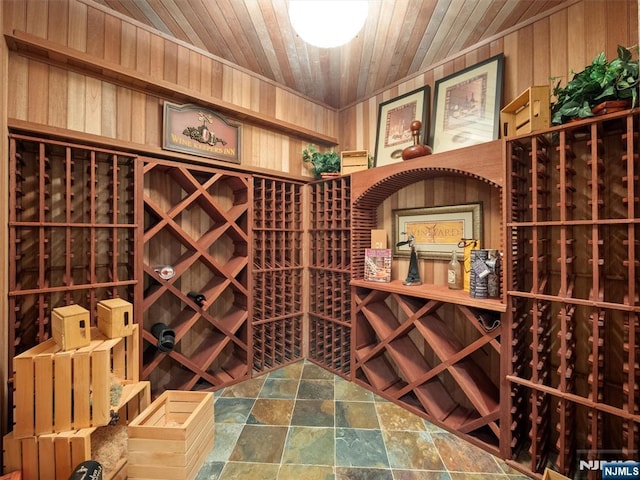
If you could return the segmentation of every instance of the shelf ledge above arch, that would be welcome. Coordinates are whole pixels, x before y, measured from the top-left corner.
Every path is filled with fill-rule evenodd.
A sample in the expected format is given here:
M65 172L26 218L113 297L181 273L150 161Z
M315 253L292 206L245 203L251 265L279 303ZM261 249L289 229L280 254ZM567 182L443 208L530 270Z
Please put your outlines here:
M402 188L425 179L443 175L457 175L468 176L488 183L501 190L504 180L503 143L501 139L490 142L421 157L384 166L352 173L351 179L351 193L354 206L364 208L374 208L391 195Z

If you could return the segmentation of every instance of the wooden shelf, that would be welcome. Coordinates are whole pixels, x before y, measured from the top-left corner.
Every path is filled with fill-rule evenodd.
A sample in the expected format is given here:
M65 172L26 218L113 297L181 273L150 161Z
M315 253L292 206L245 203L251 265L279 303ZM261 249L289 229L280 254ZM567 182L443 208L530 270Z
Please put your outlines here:
M424 284L417 286L404 286L401 280L394 280L387 283L375 282L371 282L363 280L351 280L350 285L357 287L371 288L381 291L400 294L418 298L428 299L460 305L464 305L481 309L502 312L506 312L506 305L502 303L499 299L478 299L469 296L469 292L461 290L451 290L447 286L431 284Z
M89 72L93 72L109 80L119 82L125 79L128 84L137 86L142 91L155 93L162 97L177 99L181 99L186 103L196 103L226 115L231 119L239 120L274 131L305 139L312 143L330 146L337 145L337 140L333 137L272 117L257 113L250 109L218 99L210 97L203 98L192 90L176 83L166 81L120 65L102 60L85 53L28 33L15 30L4 35L11 49L23 52L29 56L33 55L50 63L67 65L76 65ZM220 168L224 162L213 160ZM160 150L156 153L160 156L165 152Z

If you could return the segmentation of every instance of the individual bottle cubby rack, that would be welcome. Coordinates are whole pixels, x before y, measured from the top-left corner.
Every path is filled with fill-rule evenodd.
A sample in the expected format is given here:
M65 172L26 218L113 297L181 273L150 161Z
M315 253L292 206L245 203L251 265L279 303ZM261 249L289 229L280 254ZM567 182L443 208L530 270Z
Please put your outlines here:
M77 303L91 312L91 323L95 324L97 301L117 296L132 301L136 279L134 270L137 230L134 191L136 163L134 157L119 152L15 134L9 136L10 149L9 244L9 360L50 337L50 316L52 308Z
M580 460L635 459L640 448L640 399L637 386L640 382L640 303L638 296L640 285L640 224L638 140L639 120L636 112L623 112L572 123L529 135L506 140L507 191L505 236L512 242L505 264L514 266L507 287L511 326L509 330L510 362L510 455L514 462L538 475L548 466L574 478L597 478L578 469Z
M150 380L155 393L167 389L211 389L238 381L249 376L250 307L249 290L249 241L250 207L252 199L251 181L248 176L209 168L153 159L144 159L144 251L142 308L143 314L143 377ZM174 333L174 347L168 351L160 348L153 327L159 323ZM169 278L161 278L158 266L172 266L174 275ZM197 303L188 293L203 294L203 301Z
M309 267L309 310L310 332L309 358L322 366L342 376L348 376L350 372L350 360L351 298L349 282L351 277L351 216L350 177L346 175L310 183L310 210L309 241L310 246Z
M263 372L283 366L302 358L303 278L302 248L303 242L303 216L302 183L272 178L253 177L253 316L252 320L253 342L253 369L257 372Z
M356 334L353 365L356 382L373 389L383 396L402 405L434 422L473 437L494 449L498 447L500 437L498 376L491 377L487 372L496 372L495 366L499 364L501 325L488 333L477 317L483 314L498 320L500 313L434 300L427 289L410 289L404 294L395 293L393 286L380 285L368 288L366 281L354 281ZM463 331L470 326L470 332L462 339L458 332Z
M302 315L295 315L276 321L254 322L253 329L253 366L254 370L259 372L268 371L281 366L285 365L302 358Z
M351 371L351 361L350 357L351 339L351 330L350 326L339 322L330 321L325 318L311 315L310 322L310 349L309 356L314 359L321 359L322 363L327 366L330 370L346 373Z

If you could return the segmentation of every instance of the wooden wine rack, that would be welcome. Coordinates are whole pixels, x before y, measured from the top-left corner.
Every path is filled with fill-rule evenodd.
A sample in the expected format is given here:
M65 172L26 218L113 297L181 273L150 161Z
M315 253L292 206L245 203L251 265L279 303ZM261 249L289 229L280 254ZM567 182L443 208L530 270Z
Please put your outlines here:
M640 447L640 399L638 391L640 380L640 300L640 214L639 118L636 112L624 112L581 121L507 140L506 207L505 237L511 240L505 264L513 266L507 277L508 309L511 319L508 339L510 371L508 375L511 423L509 445L514 463L537 475L548 466L568 476L595 479L596 472L579 471L579 460L637 460Z
M250 268L249 261L252 191L251 177L217 169L144 158L144 202L143 321L143 378L151 380L154 395L165 389L185 390L214 388L250 377ZM175 347L169 352L158 349L152 328L155 323L162 323L175 332ZM156 266L171 265L176 273L171 279L161 279ZM188 292L197 292L206 298L200 306L189 296Z
M463 291L452 292L445 286L432 285L407 288L398 280L373 286L371 281L354 280L356 309L355 314L355 327L354 366L358 383L365 384L387 398L397 402L418 414L458 432L475 436L491 445L497 446L500 438L499 415L499 389L473 359L478 354L486 355L485 347L499 360L501 325L487 333L478 319L479 314L488 315L491 309L496 309L492 316L498 319L505 306L498 301L474 301ZM463 342L450 324L457 313L476 330L476 335ZM482 309L465 305L465 303L480 305Z
M353 260L352 271L352 375L355 382L494 453L499 455L504 426L501 412L500 381L504 303L499 299L478 299L470 297L469 292L449 290L446 285L426 283L420 286L404 286L400 280L382 283L364 281L364 250L370 246L372 229L379 228L377 215L380 205L395 192L414 183L444 175L458 177L474 188L487 182L491 187L486 192L500 198L502 149L499 141L473 148L473 154L467 149L439 154L352 174L352 228L351 243ZM500 321L498 327L488 332L478 319L480 315ZM483 159L484 170L474 170L475 164L469 165L470 156Z
M253 316L252 321L253 349L253 369L257 372L265 372L301 359L303 355L302 339L303 325L302 285L303 277L302 247L303 243L303 218L302 183L262 177L253 177Z
M350 176L342 176L311 183L310 188L311 192L309 233L310 237L309 281L310 287L309 320L310 324L309 355L311 360L340 375L349 377L351 368L351 298L349 282L351 278L351 217Z
M135 156L120 152L12 133L9 137L9 191L9 329L7 372L13 372L13 357L28 350L51 337L50 315L53 308L77 303L89 310L92 326L97 322L97 304L100 300L117 297L132 301L137 280L134 266L137 260L135 247L139 229L134 186L139 177Z

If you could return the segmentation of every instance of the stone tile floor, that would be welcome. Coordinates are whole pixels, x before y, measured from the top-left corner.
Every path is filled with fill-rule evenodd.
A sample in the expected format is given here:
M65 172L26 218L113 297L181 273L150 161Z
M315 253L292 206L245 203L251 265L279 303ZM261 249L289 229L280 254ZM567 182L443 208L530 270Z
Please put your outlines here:
M499 459L390 402L308 361L302 361L226 388L216 393L215 410L215 445L197 476L197 480L525 480L529 478L510 468Z

